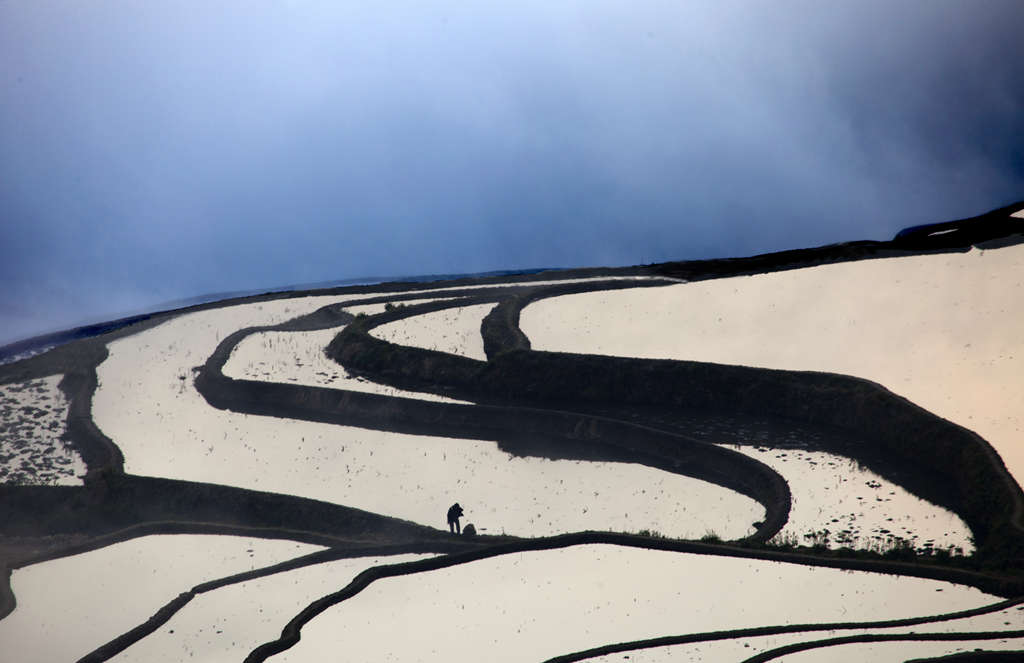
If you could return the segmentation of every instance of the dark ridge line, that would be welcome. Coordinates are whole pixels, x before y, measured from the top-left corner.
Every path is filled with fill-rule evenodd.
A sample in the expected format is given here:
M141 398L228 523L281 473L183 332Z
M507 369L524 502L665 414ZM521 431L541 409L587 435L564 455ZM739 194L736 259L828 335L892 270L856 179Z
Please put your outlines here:
M651 273L693 280L699 280L782 271L825 264L909 256L967 252L973 247L983 248L1005 246L1024 242L1024 220L1010 216L1024 207L1024 200L976 216L952 221L912 227L902 230L890 241L860 240L814 247L788 250L745 257L667 262L647 265ZM957 230L947 234L934 234L937 230Z
M175 614L195 597L194 593L190 591L183 593L162 607L152 616L143 623L79 659L77 663L97 663L108 660L140 640L154 632L168 621Z
M490 332L490 339L485 334L485 344L489 339L492 343L485 347L489 358L508 352L531 350L531 341L519 326L522 309L534 302L551 297L573 294L574 289L565 284L535 289L504 299L488 316L482 325L482 333ZM988 442L971 431L967 431L987 459L989 467L1001 478L1011 502L1010 524L1015 527L1020 535L1024 535L1024 494L1006 468L1001 458ZM960 504L952 505L936 498L929 490L923 494L904 482L893 480L917 496L951 510L964 519L975 530L978 524L975 518L965 518ZM869 381L839 374L833 374L874 386L882 393L891 395L910 404L926 416L936 418L956 428L961 428L891 392L883 386ZM835 448L826 445L824 450L853 458L859 462L866 462L864 453L858 454L846 444ZM891 478L891 467L867 461L874 471ZM894 459L883 450L883 456L889 456L888 463L905 464L899 459ZM811 372L786 371L791 375L800 376ZM866 437L858 430L851 430L855 436L861 438ZM716 366L705 362L688 362L686 363ZM547 353L552 356L566 355L569 353ZM665 427L656 427L660 430L672 430ZM577 408L585 412L589 410Z
M83 482L87 485L96 480L105 472L124 474L124 456L119 447L98 428L93 419L91 410L93 397L98 384L97 366L109 356L105 345L96 354L89 368L83 368L65 373L59 385L69 402L69 406L66 427L66 433L87 467L87 471Z
M69 345L102 337L121 337L126 329L130 334L154 326L179 315L236 305L315 296L333 296L404 292L427 292L443 288L476 285L501 287L505 284L528 286L535 281L552 281L605 276L643 276L648 274L647 267L630 267L589 267L545 270L528 274L503 276L499 275L480 275L430 281L392 281L357 285L322 287L313 287L301 290L269 290L252 294L234 295L227 293L225 298L180 306L169 304L170 308L162 308L158 304L158 310L123 317L112 320L82 325L66 330L46 333L0 345L0 383L6 382L5 369L32 361ZM15 361L5 361L8 357L50 345L38 354Z
M364 300L360 301L363 303L366 303L366 301Z
M0 622L13 612L16 607L16 599L10 584L12 573L12 569L2 560L0 560Z
M1011 216L1015 213L1024 210L1024 201L1018 201L973 217L969 217L950 221L917 225L902 229L894 237L892 242L896 244L927 247L928 245L944 247L949 246L975 245L1003 237L1015 232L1019 233L1024 225L1024 220Z
M676 369L699 373L692 381L707 385L709 381L719 390L734 388L727 375L745 372L753 376L745 381L752 384L759 378L783 379L782 385L757 402L767 402L781 390L803 390L803 395L795 395L796 407L784 401L774 404L775 409L782 408L782 412L768 412L773 416L792 417L814 423L822 416L820 412L810 417L800 415L801 404L810 396L817 396L811 385L831 380L826 389L837 392L831 405L852 408L846 402L850 398L840 398L836 388L845 388L847 392L868 392L858 405L879 408L894 421L900 417L918 419L917 426L904 421L904 427L913 428L915 433L927 432L930 438L959 443L962 449L980 451L985 461L974 472L991 470L1005 490L1002 496L989 495L989 501L1007 499L1008 503L1007 523L1016 533L1016 546L1024 548L1024 494L990 444L975 433L946 420L870 381L838 374L761 369L703 362L675 362ZM595 370L594 365L600 356L530 351L529 339L518 326L519 313L524 306L539 299L588 290L587 284L563 284L530 290L503 300L487 317L481 326L489 359L507 354L509 362L522 364L524 360L532 361L531 370L526 373L566 375L578 370ZM938 494L932 489L920 497L955 511L965 519L977 535L979 526L986 535L1000 523L992 521L992 504L986 503L975 506L972 502L975 492L956 484L960 493L947 496ZM887 457L900 448L886 428L872 430L862 416L847 416L847 421L827 419L825 423L835 425L865 440L882 439L887 446L879 445L879 450ZM667 360L639 360L627 358L603 358L609 364L615 363L617 370L611 372L620 378L628 377L630 368L646 366L653 372L660 366L672 366ZM475 388L476 376L464 367L461 394L458 386L443 392L461 398L481 401L481 389ZM337 345L345 334L356 335L358 340L373 348L363 352L378 351L365 341L369 330L378 323L373 318L356 330L344 329L327 353L339 362L342 358ZM409 366L423 360L412 351L403 356L405 375L409 372ZM946 472L955 478L963 468L959 465L943 470L941 462L930 472ZM697 398L707 394L695 393L684 382L668 392L690 393ZM547 402L558 396L549 389L537 392L534 397ZM394 386L401 383L379 369L373 374ZM519 374L506 362L501 378ZM890 462L905 466L909 461L897 454ZM520 393L531 384L518 384ZM984 537L978 537L979 548L985 545ZM733 397L729 403L733 408L738 401ZM880 399L888 399L890 403L875 403ZM714 408L713 398L705 407ZM903 411L892 413L898 405ZM993 487L989 482L988 489L991 494ZM679 404L670 400L666 404Z
M119 333L124 327L153 322L157 323L180 314L240 304L319 295L339 295L438 289L447 284L459 285L480 284L527 284L538 281L580 278L662 276L695 280L780 271L830 263L968 251L971 247L994 248L1024 242L1024 223L1010 215L1024 208L1024 200L973 217L906 228L890 241L860 240L737 258L715 258L657 263L620 267L595 267L553 268L517 275L493 275L489 273L428 282L399 280L368 284L332 287L291 290L272 289L260 294L251 294L130 316L110 321L91 324L16 341L0 346L0 359L40 345L88 340L96 329L107 328ZM924 242L908 241L897 239L907 231L931 226L958 227L962 232L935 237L925 232ZM4 382L3 368L10 365L32 361L34 356L8 364L0 363L0 383ZM62 346L44 351L47 355Z
M325 610L358 594L374 582L384 578L431 571L507 554L551 550L586 544L611 544L651 550L659 550L785 562L851 570L900 574L897 568L907 569L910 575L978 586L970 582L964 582L968 576L978 576L969 572L947 573L950 569L923 569L916 565L886 562L874 563L864 560L835 560L697 542L652 539L634 535L586 531L548 537L528 539L490 546L475 550L410 562L372 567L362 572L340 590L316 600L310 604L284 626L279 638L259 646L245 659L245 663L259 663L291 647L300 640L302 627ZM1009 605L1024 602L1022 597L1010 600ZM957 575L958 579L951 579L949 575ZM935 571L934 575L923 571ZM990 590L979 586L984 592Z
M937 579L973 586L988 592L1005 596L1024 592L1024 580L953 568L928 566L917 563L907 563L883 560L839 560L802 554L748 549L730 553L716 553L736 556L828 567L877 572ZM407 316L417 314L417 307L408 307L401 310L390 311L370 318L377 324ZM669 546L664 549L703 553L714 549L703 546L690 551L678 546ZM214 354L225 353L220 362L221 367L230 353L230 348L221 345ZM399 397L376 397L416 403L423 402ZM377 395L348 392L352 396L375 396ZM215 356L211 355L206 365L216 364ZM445 307L454 305L450 303L434 303ZM649 544L642 547L662 547L657 544ZM381 321L381 316L389 319ZM466 305L462 302L455 305ZM227 338L221 343L226 344ZM612 542L603 540L599 542Z
M129 647L150 635L167 622L196 596L222 587L322 563L348 558L372 557L425 551L408 549L416 546L393 544L380 546L368 546L363 548L335 549L323 550L265 567L202 583L180 594L162 607L151 617L141 624L118 636L79 659L77 663L101 663L114 657ZM453 541L451 546L437 546L441 548L460 547Z
M519 325L521 312L524 307L533 302L554 297L591 292L617 290L638 287L653 287L677 285L681 282L677 279L659 279L652 277L642 284L628 281L606 282L612 284L604 288L582 287L590 284L557 284L526 290L503 299L484 319L481 326L481 333L484 339L486 356L490 359L506 352L532 349L531 342Z
M68 435L87 467L86 484L101 478L103 473L123 474L124 456L119 447L97 427L92 418L91 405L98 381L96 369L109 356L108 343L155 327L179 315L239 304L318 295L299 293L276 293L201 304L181 309L127 318L125 325L115 325L100 337L81 338L75 343L55 348L41 355L7 365L0 365L0 383L19 381L59 374L64 376L59 386L69 401L69 412L66 423ZM254 331L305 331L348 323L354 317L341 309L345 306L352 306L422 298L423 292L414 292L393 296L383 295L340 302L324 306L316 311L279 324L248 328ZM532 288L527 280L526 285L506 287L468 288L445 290L441 294L444 298L476 295L493 295L525 288ZM340 293L379 292L372 286L356 286L348 288L332 288ZM430 284L409 284L416 286L415 290L437 290ZM48 361L50 354L58 357L58 361ZM62 363L64 367L53 365Z
M248 413L331 423L415 434L429 434L460 438L495 440L508 452L509 434L520 435L528 432L548 436L549 441L565 438L580 440L614 454L617 461L642 463L665 471L691 476L737 491L761 503L767 514L755 533L745 538L755 541L768 540L785 525L790 505L789 489L781 475L759 461L729 449L691 440L685 436L608 418L542 408L527 408L488 404L471 405L440 403L331 388L229 378L222 371L236 345L249 334L268 329L264 327L251 327L234 332L221 341L196 378L195 385L200 394L214 407ZM491 302L496 294L457 300L447 300L400 308L367 318L367 323L376 326L394 320L452 307ZM648 445L655 441L663 447L655 452L631 448L618 440L639 440ZM435 351L424 351L475 368L486 363ZM295 321L274 327L280 331ZM529 420L531 428L523 426Z
M371 328L453 303L405 307L358 321L342 330L328 347L327 354L350 372L396 388L422 391L488 405L524 405L543 410L569 412L584 416L597 416L583 401L589 399L594 404L617 401L671 407L691 406L710 411L747 404L741 412L834 427L861 438L872 439L876 432L860 430L866 425L856 415L846 422L820 421L821 416L806 416L807 401L816 399L850 414L854 408L867 406L883 410L890 419L893 404L904 403L901 417L910 412L932 426L921 429L934 435L939 422L952 430L962 430L877 385L865 380L837 374L776 370L718 364L507 350L491 345L492 361L485 362L435 351L393 344L374 337ZM924 499L957 512L971 526L980 543L979 529L989 532L991 513L967 509L969 495L951 494L933 485L928 492L913 491ZM557 286L519 296L518 302L601 287L601 283ZM496 318L510 319L510 314L500 312L481 325L484 333ZM934 469L921 477L937 485L941 474ZM660 391L651 392L650 384L662 382L671 377L673 381ZM910 465L898 453L891 462L906 471ZM1003 470L1004 484L1009 492L1016 486ZM864 453L845 449L844 454L858 459ZM573 393L580 402L558 402ZM861 399L855 404L845 403L852 397ZM675 434L680 433L662 428L653 430ZM997 458L990 448L988 458L993 461ZM977 443L980 438L963 430Z
M12 561L9 566L10 571L58 559L94 551L119 543L150 535L220 535L292 541L335 548L342 544L350 546L359 540L317 532L274 527L259 527L195 521L152 521L126 527L117 531L91 537L86 541L66 546L56 551L49 551ZM425 539L415 540L415 545L431 546L444 544L443 539ZM414 545L410 543L393 545ZM359 545L370 545L364 542Z
M419 554L426 554L430 553L445 554L480 548L488 544L468 540L439 541L398 544L369 544L339 548L329 548L261 568L201 583L191 589L197 594L206 593L223 587L318 564L353 558L385 556L410 553Z
M489 359L506 352L517 350L529 350L531 346L529 339L518 325L522 308L535 301L556 296L592 291L598 289L620 289L638 286L635 282L618 281L612 282L571 283L540 286L519 291L502 298L481 323L481 334L485 343L485 351ZM374 316L363 322L363 330L373 338L369 331L375 327L399 319L406 318L436 310L465 304L448 302L429 305L421 305ZM989 444L985 443L984 448L997 471L1000 466ZM862 460L848 449L835 449L828 447L829 451L843 454L851 458ZM650 279L642 285L675 285L675 281L666 282ZM454 394L461 398L480 401L478 394ZM364 376L376 381L380 381L378 372L365 372ZM1004 470L1003 475L1012 488L1016 485ZM451 394L444 388L432 390L438 394ZM664 427L657 427L653 430L669 432L678 432ZM599 413L573 408L577 412L596 415ZM392 379L382 383L396 386L398 382ZM924 499L935 501L932 495L922 495ZM405 385L409 388L417 388L423 385ZM875 385L883 391L889 393L883 386ZM951 508L947 503L942 505ZM904 486L902 481L896 482Z
M74 355L67 350L67 344L49 350L42 354L9 364L0 365L0 382L8 382L66 372L68 363L75 364ZM168 319L187 312L219 308L235 304L310 296L310 292L293 292L275 293L269 292L264 294L242 297L237 300L211 302L181 309L147 314L146 318L127 327L107 333L102 343L152 327ZM609 268L557 271L557 275L563 278L570 278L586 272L605 275L628 274L636 276L664 274L666 269L674 265L692 265L697 262L724 267L718 270L713 269L695 273L690 278L695 279L712 278L718 276L751 273L748 267L739 267L731 259L706 261L696 261L627 268ZM333 294L363 292L381 292L403 290L437 290L439 284L381 284L324 290L317 294ZM865 257L887 257L891 255L917 255L934 252L945 252L952 249L900 249L898 253L884 254L880 252L870 256L857 256L850 254L822 262L834 262L861 259ZM777 260L775 265L765 263L761 265L760 271L775 271L806 265L780 264ZM979 219L997 216L1001 212L1011 213L1022 205L1017 203L974 218ZM976 245L998 243L1000 239L994 235L988 238L974 239ZM1014 520L1023 522L1021 505L1018 501ZM554 274L543 275L533 275L532 280L553 280ZM1006 238L1017 231L1018 224L1012 228L1003 228ZM508 283L509 278L495 277L489 281ZM83 342L73 342L68 345L77 346ZM822 249L830 249L840 245L833 245Z
M605 655L675 645L772 635L826 631L911 626L928 623L938 623L998 612L1024 602L1024 596L968 610L919 617L877 621L794 624L744 628L669 636L604 645L547 659L542 663L571 663Z
M740 663L763 663L786 655L803 651L847 644L904 641L927 642L989 640L998 639L1009 639L1024 637L1024 629L1013 631L991 631L948 633L935 633L865 634L798 643L780 647L747 658Z
M516 435L531 435L569 442L585 441L591 447L585 457L576 452L559 452L558 458L639 463L668 472L690 476L741 493L762 504L767 514L762 526L746 540L757 541L770 539L785 523L789 505L788 487L780 476L774 485L777 497L768 499L750 484L740 484L736 478L727 476L721 468L687 466L670 454L625 449L600 440L622 433L659 439L662 444L683 442L703 448L689 450L691 462L695 454L704 454L720 461L760 462L730 449L688 441L683 436L610 419L526 408L509 408L502 411L497 408L442 403L451 420L467 423L459 408L475 408L472 417L493 415L490 427L479 426L469 429L422 417L416 413L428 410L424 405L436 405L425 401L330 389L236 380L232 383L208 384L203 387L207 399L214 407L258 415L282 417L413 434L493 441L506 453L549 457L553 452L541 454L526 451L510 432L515 424L522 425ZM244 402L220 398L213 390L240 388L250 392L250 397ZM288 401L298 402L303 399L331 406L330 411L305 405L289 405ZM771 475L765 472L754 478L772 482ZM523 417L530 417L532 428L525 428Z
M654 428L614 417L567 407L557 408L535 402L518 403L466 387L479 374L490 369L491 363L442 352L392 344L372 336L368 330L387 323L447 308L490 302L492 298L466 298L459 302L436 302L399 308L358 320L358 338L388 353L386 364L392 366L410 366L419 362L430 369L431 381L424 380L421 374L407 381L392 374L382 375L381 371L340 361L335 352L348 336L348 327L340 333L328 348L327 355L344 366L347 371L393 387L436 394L474 402L477 413L489 412L491 421L499 420L501 412L516 411L536 417L569 416L577 420L570 435L596 445L600 437L629 439L641 430L650 440L661 439L661 447L654 455L620 443L613 444L621 450L612 460L620 462L639 462L666 471L684 474L720 485L756 500L766 508L766 516L761 527L746 539L762 541L770 538L785 525L791 502L789 488L782 477L767 465L732 450L698 441L680 432ZM558 293L673 285L674 281L651 279L595 281L527 289L514 296L535 297ZM697 464L691 452L688 461L696 465L697 471L683 471L679 456L679 441L700 450L706 462L715 457L745 470L748 478L740 480L735 472L709 472L707 466ZM499 447L518 455L553 455L528 451L499 440ZM438 412L454 412L459 406L441 403L429 406ZM454 435L436 430L432 434L466 437L464 427ZM486 317L481 327L486 345L488 325ZM614 429L603 434L594 424ZM667 465L651 458L662 458L672 462ZM453 380L452 386L443 384L446 379ZM669 438L676 441L674 445L667 442ZM408 353L409 361L401 354Z
M257 647L244 659L244 663L261 663L268 658L294 646L301 639L301 630L304 625L329 608L358 594L377 580L389 577L412 574L440 569L511 553L562 547L550 545L539 547L554 540L533 539L527 543L527 547L522 543L493 546L474 551L443 556L417 561L371 567L360 573L342 589L319 599L310 604L286 624L277 640L267 642Z
M1024 650L1009 651L977 650L969 652L963 652L942 656L907 660L903 663L1020 663L1024 658Z
M24 381L54 374L64 374L60 387L69 401L67 433L88 468L83 487L96 503L102 503L112 481L117 482L128 478L123 469L123 453L95 424L91 415L92 399L98 382L96 367L108 357L107 343L157 326L181 313L216 308L221 305L209 303L192 307L187 311L150 316L109 332L102 337L81 339L53 349L46 353L14 364L0 365L0 382ZM340 538L315 532L215 523L189 522L160 520L134 524L116 531L89 537L87 541L61 545L38 554L9 560L1 568L10 567L0 589L0 619L11 613L17 605L10 583L11 569L82 553L133 538L152 534L199 533L249 535L267 538L286 538L324 545L336 545ZM353 317L344 311L334 310L328 305L314 312L269 328L294 326L298 329L327 320L346 322ZM477 289L465 289L468 294ZM274 298L246 298L257 300ZM48 487L57 491L61 487Z
M639 283L627 281L598 282L563 284L526 289L503 298L482 323L481 328L485 341L493 340L487 325L500 333L503 327L507 330L518 318L518 310L530 302L541 298L576 292L581 292L610 287L636 287ZM449 300L399 309L373 316L361 323L364 339L375 345L393 345L371 336L368 331L374 327L399 319L454 306L466 305L467 301L457 301ZM1018 494L1020 489L1008 474L990 445L979 437L963 429L978 447L989 461L988 466L1000 476L1010 498L1009 525L1016 526L1021 519L1022 505ZM426 390L433 393L480 401L479 394L455 393L435 383L432 387L398 380L391 376L386 379L378 371L364 370L362 374L376 381L402 388ZM467 358L402 346L394 346L442 362L446 362L453 366L456 374L462 373L469 376L479 369L480 363ZM943 499L929 491L919 495L930 501L955 511L965 518L977 533L979 525L977 514L964 510L963 499ZM870 385L897 402L905 401L918 415L944 422L954 432L960 428L893 394L881 386L865 381L857 381ZM519 328L514 328L506 337L512 337L512 342L521 347L528 346L529 341ZM488 349L489 356L509 351L508 347L499 342ZM342 362L350 372L360 372L353 367ZM643 285L661 285L651 279ZM859 454L844 450L846 454L856 458ZM400 361L400 365L407 366L413 362ZM802 372L786 372L803 376ZM990 527L986 519L985 532ZM521 339L517 344L515 340L516 335ZM473 296L472 301L482 301ZM462 377L463 383L470 378ZM435 362L431 360L432 368Z

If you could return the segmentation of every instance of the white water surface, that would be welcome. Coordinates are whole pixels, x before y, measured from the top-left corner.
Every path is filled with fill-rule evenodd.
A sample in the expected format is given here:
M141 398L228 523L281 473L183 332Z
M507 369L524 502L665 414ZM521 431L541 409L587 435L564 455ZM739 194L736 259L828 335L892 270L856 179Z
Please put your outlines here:
M384 557L363 557L318 564L222 587L215 590L199 594L158 630L111 659L117 663L178 663L182 661L241 661L256 647L279 636L284 625L313 601L341 589L363 570L372 566L412 561L432 556L410 554Z
M377 660L416 661L542 661L554 656L606 644L667 635L778 624L891 619L973 608L999 600L980 591L944 582L754 560L684 554L604 545L590 545L502 556L431 572L380 580L350 600L332 607L304 627L300 643L278 657L292 663L325 660L341 650ZM608 660L624 660L621 654Z
M775 537L775 541L789 540L807 546L820 542L833 549L844 547L884 551L904 540L920 551L943 549L955 554L973 554L974 548L971 531L957 514L919 498L849 458L825 452L720 444L760 461L779 473L789 484L792 496L791 512L787 524Z
M481 332L482 319L495 307L494 302L440 310L395 321L375 328L370 331L371 335L396 344L423 348L467 357L483 361L487 361Z
M1007 631L1024 628L1024 623L1019 612L1013 610L978 617L931 624L885 629L859 629L832 631L820 631L772 636L749 637L645 649L587 659L588 663L621 663L627 655L631 663L739 663L758 653L791 644L864 634L901 633ZM1002 651L1024 650L1024 637L944 642L936 641L857 643L818 648L775 658L772 663L859 663L879 661L901 662L916 659L941 656L979 649Z
M191 367L201 364L219 340L240 327L281 321L328 303L317 297L315 301L291 300L270 310L254 305L216 309L185 315L109 344L110 356L98 368L100 384L92 405L96 424L122 449L127 473L213 483L294 495L336 503L446 529L444 513L454 501L466 508L467 519L481 531L535 536L587 529L626 531L654 530L670 536L699 537L711 530L724 539L745 537L764 516L764 509L753 500L713 484L635 464L517 458L499 450L494 442L410 435L223 411L209 406L193 387Z
M56 661L74 661L145 621L176 596L205 581L258 568L313 552L321 547L292 542L211 535L155 535L129 540L90 552L54 560L15 570L11 580L17 603L16 610L0 622L0 642L4 660L21 663L52 663Z
M525 307L520 322L534 349L627 356L693 360L784 369L836 372L870 379L934 413L980 434L994 446L1019 484L1024 482L1024 309L1024 244L997 249L840 263L765 274L701 281L665 287L597 292L542 300Z
M236 346L223 369L224 375L232 378L326 387L439 402L464 402L425 392L417 392L399 389L351 375L339 364L325 355L325 349L340 331L339 327L323 330L296 332L264 331L248 335Z

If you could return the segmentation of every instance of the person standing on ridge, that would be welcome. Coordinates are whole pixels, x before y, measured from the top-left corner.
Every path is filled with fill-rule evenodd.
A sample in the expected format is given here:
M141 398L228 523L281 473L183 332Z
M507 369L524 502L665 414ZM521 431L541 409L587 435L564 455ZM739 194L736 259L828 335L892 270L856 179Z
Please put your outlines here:
M462 508L458 503L454 503L447 511L447 521L449 525L451 533L461 534L461 529L459 519L464 513Z

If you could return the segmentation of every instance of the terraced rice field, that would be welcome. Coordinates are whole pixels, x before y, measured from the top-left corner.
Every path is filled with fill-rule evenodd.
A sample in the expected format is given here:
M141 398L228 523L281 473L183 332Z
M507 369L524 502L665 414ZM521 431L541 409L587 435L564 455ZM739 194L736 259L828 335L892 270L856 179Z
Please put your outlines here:
M986 564L1020 528L1020 488L995 459L1002 457L1018 482L1024 318L1006 297L984 294L993 278L1020 289L1024 246L989 251L901 257L685 283L656 274L494 282L427 288L365 288L201 306L83 342L67 357L67 389L57 388L63 374L41 375L47 352L8 367L0 391L3 437L0 537L16 604L0 595L0 650L20 661L359 660L440 661L825 661L906 660L972 650L1024 651L1024 585L1004 560L1002 575ZM855 416L881 402L896 423L963 450L963 465L990 478L995 502L978 507L937 459L904 458ZM458 501L477 534L450 534L444 512ZM830 389L845 395L834 419L822 419L815 403L833 401ZM715 387L689 389L697 370Z

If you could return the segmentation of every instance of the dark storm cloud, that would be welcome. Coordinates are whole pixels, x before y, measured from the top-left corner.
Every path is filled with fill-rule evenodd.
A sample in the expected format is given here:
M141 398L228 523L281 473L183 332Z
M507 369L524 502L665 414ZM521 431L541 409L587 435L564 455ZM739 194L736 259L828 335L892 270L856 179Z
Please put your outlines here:
M0 277L0 340L200 293L361 276L640 262L749 253L851 239L888 237L902 226L971 215L1024 197L1024 48L1020 46L1021 4L1008 2L693 3L328 3L7 3L0 5Z

